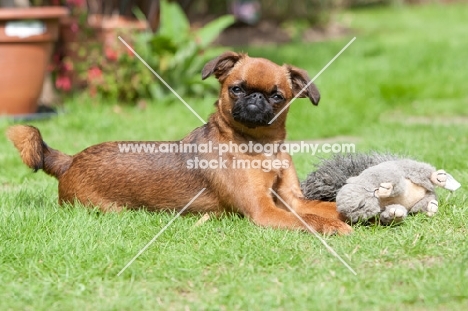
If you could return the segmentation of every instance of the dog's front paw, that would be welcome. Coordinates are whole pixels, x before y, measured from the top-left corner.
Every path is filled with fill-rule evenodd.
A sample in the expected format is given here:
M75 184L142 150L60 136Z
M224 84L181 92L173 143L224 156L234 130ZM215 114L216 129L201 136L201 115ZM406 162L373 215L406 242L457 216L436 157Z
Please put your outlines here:
M380 221L385 224L394 223L398 223L402 221L406 218L407 214L407 211L405 207L401 205L394 204L386 207L386 208L380 215Z
M430 217L434 216L437 213L438 209L438 201L434 200L431 200L428 204L426 209L425 214Z
M322 226L322 233L329 235L337 234L342 235L348 235L352 233L353 231L352 227L346 223L342 221L338 220L331 220Z
M375 196L379 198L389 198L393 191L393 184L391 183L381 183L378 189L375 190Z

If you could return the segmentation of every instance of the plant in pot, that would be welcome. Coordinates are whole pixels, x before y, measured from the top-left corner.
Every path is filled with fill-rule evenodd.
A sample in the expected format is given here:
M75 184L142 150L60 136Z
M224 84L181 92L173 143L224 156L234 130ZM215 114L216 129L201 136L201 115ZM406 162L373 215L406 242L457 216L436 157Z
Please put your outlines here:
M49 6L47 1L36 1L6 0L0 0L0 115L24 115L36 113L38 108L38 101L42 88L45 75L50 59L54 43L58 39L59 20L68 14L67 8L60 6Z
M124 35L122 37L147 63L154 70L181 96L185 98L216 95L218 91L218 81L209 79L202 81L200 77L200 70L206 62L222 53L226 48L212 46L213 42L223 30L235 22L234 16L228 15L221 16L198 28L191 26L188 18L176 2L165 0L160 0L161 13L160 28L157 33L143 32ZM95 95L123 103L144 103L146 99L153 99L159 102L174 100L174 94L154 76L152 72L119 41L113 46L109 46L101 53L89 53L86 59L85 73L87 78L88 90L91 95ZM122 47L125 54L118 50Z
M55 81L55 86L58 90L66 92L83 88L87 86L87 64L90 59L95 59L96 55L103 55L110 51L118 56L127 53L127 48L118 40L118 36L124 34L133 35L149 29L155 31L159 26L160 0L119 0L115 1L93 0L59 0L70 9L70 15L61 20L60 41L53 57L53 62L51 67L52 75Z

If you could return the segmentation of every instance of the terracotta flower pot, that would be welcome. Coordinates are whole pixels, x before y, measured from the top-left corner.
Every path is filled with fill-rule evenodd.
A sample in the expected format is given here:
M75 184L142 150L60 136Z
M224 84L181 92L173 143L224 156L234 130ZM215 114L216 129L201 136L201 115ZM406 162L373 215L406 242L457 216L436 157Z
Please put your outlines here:
M11 115L28 114L37 112L38 101L46 72L52 52L53 44L58 39L58 31L59 19L68 14L68 9L61 7L36 7L34 8L26 8L0 9L0 115Z

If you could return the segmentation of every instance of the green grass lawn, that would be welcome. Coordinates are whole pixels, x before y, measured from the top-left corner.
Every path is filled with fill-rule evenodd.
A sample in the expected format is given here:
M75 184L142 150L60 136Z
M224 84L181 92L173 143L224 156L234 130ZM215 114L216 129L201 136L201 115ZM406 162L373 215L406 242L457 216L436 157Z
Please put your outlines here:
M339 15L337 20L354 28L354 33L337 41L285 45L281 47L246 48L250 55L267 57L281 63L291 63L307 69L313 77L355 34L358 40L315 81L322 93L322 102L315 108L307 100L299 100L292 106L288 121L288 140L307 140L340 137L343 142L354 141L358 152L373 150L404 154L445 169L462 183L462 188L452 194L444 190L439 191L440 206L438 214L433 218L417 215L394 227L356 226L353 235L325 237L326 241L358 272L356 277L330 254L314 236L304 233L258 228L245 219L233 216L210 220L201 226L194 226L200 216L189 216L177 219L120 277L116 276L126 263L172 219L173 215L139 211L116 214L104 214L78 207L60 207L57 203L57 182L43 173L34 174L22 164L16 151L4 137L0 139L0 310L370 310L463 310L468 308L468 93L466 85L468 70L468 6L459 5L397 8L347 12ZM40 128L48 144L71 155L92 144L108 140L178 140L201 122L175 98L172 104L149 104L146 110L100 103L82 96L66 101L66 113L53 119L32 123ZM294 158L300 177L304 178L318 158L298 153ZM213 98L187 100L204 119L213 109ZM4 132L11 122L1 120L0 131Z

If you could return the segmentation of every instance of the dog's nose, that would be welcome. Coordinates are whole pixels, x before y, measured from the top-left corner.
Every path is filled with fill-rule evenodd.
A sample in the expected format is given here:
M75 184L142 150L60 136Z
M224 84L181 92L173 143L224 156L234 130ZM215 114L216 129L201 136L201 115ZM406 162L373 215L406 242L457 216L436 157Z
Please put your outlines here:
M264 100L266 98L263 96L264 95L258 92L254 92L256 93L252 93L250 96L250 98L256 101L260 100Z
M264 105L265 99L264 95L258 92L257 92L250 94L246 101L247 107L248 109L252 111L256 111L258 110Z

